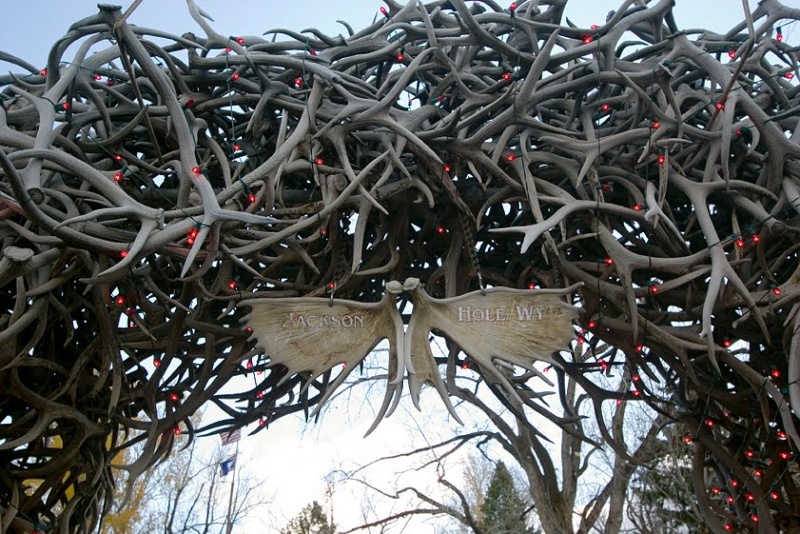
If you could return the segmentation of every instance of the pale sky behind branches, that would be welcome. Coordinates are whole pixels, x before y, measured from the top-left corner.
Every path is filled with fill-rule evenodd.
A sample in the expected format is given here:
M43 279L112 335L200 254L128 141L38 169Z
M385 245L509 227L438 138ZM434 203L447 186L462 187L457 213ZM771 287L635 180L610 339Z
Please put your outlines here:
M371 407L352 395L334 402L325 410L321 425L304 425L302 416L284 418L256 437L246 437L252 427L243 430L239 468L252 470L262 477L268 492L276 492L276 501L240 532L275 532L311 500L324 501L324 475L341 465L351 467L393 452L400 452L445 437L452 426L435 395L423 395L422 405L432 410L433 418L415 411L406 397L395 415L382 423L369 438L362 438L383 395L384 386L377 383ZM346 20L356 32L373 22L382 3L376 0L197 0L198 5L214 18L211 26L222 35L261 35L267 30L283 28L299 31L314 27L330 35L346 34L346 29L335 21ZM3 0L3 30L0 34L0 50L17 56L43 69L51 45L64 34L72 23L97 12L97 0ZM742 0L676 0L675 15L678 26L683 29L702 28L724 33L744 18ZM131 23L180 35L190 31L202 36L202 31L190 17L183 0L144 0L129 19ZM566 15L578 28L604 24L609 11L619 7L621 0L569 0ZM341 491L335 500L335 518L340 527L355 526L360 520L360 495ZM404 530L418 534L433 532L432 523L418 522ZM797 27L783 29L786 40L796 41ZM0 73L20 71L0 61ZM480 421L468 421L465 430L475 430ZM800 0L782 0L787 5L800 8ZM63 56L66 61L72 58L75 46ZM393 480L395 473L386 471L386 482ZM129 0L120 3L126 10L133 2ZM462 406L458 410L463 419L467 410ZM757 0L749 0L752 11L757 5Z

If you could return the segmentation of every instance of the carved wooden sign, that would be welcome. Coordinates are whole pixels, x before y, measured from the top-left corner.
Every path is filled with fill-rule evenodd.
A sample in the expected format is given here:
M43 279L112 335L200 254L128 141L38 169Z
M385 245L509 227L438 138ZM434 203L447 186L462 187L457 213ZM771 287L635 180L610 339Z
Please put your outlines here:
M387 339L390 345L389 386L378 419L382 418L393 399L395 406L402 391L402 379L407 377L413 402L418 409L421 386L428 383L437 390L448 408L457 419L430 347L429 336L432 331L443 334L459 345L469 357L512 395L516 395L513 386L497 368L497 364L516 365L537 373L533 366L536 360L553 361L552 354L567 349L574 336L572 322L580 310L563 300L576 286L560 290L526 290L498 287L445 299L436 299L426 293L417 279L409 277L404 284L394 281L388 283L383 299L376 303L364 303L346 300L310 297L243 300L239 305L251 307L251 311L244 319L273 365L282 364L289 370L284 380L300 372L310 372L311 380L343 363L346 367L336 378L321 401L319 407L381 340ZM414 305L408 329L404 331L401 315L396 307L396 297L403 291L410 292Z

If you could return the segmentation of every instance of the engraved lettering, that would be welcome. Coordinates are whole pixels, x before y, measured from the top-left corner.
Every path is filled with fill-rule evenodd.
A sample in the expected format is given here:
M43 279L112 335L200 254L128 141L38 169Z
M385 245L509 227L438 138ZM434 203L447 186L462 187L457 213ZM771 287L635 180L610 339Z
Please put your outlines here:
M365 316L357 314L313 315L315 314L304 315L293 312L287 312L285 320L281 324L281 329L294 328L302 328L306 329L317 328L364 328L365 324Z
M530 321L532 317L532 311L533 311L532 307L526 307L516 306L517 315L519 321Z
M516 306L517 316L519 321L530 321L534 319L535 316L538 320L542 320L545 309L539 306L532 306L528 307Z
M505 310L502 308L497 308L496 311L496 321L501 322L502 322L506 321L510 319L505 316Z
M477 322L481 322L486 320L484 312L484 310L479 308L476 308L473 312L473 320Z

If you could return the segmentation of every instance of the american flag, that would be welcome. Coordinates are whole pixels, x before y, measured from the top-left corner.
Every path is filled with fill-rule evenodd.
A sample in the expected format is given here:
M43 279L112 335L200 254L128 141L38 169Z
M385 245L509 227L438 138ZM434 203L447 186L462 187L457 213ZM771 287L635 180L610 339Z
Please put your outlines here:
M241 432L239 428L228 432L220 432L220 438L223 446L233 444L239 441L241 437Z

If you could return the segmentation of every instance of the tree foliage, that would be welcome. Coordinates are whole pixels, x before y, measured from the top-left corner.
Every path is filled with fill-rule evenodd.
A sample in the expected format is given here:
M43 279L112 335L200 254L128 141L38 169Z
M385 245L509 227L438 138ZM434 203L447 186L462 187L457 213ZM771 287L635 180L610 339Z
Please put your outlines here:
M534 530L528 527L527 515L530 508L520 495L509 470L503 462L499 461L496 466L483 502L479 509L480 513L479 518L481 526L486 534L534 534Z
M281 534L336 534L336 526L333 521L328 519L327 515L318 501L314 500L312 503L305 506L299 514L289 522L287 526L280 530Z

